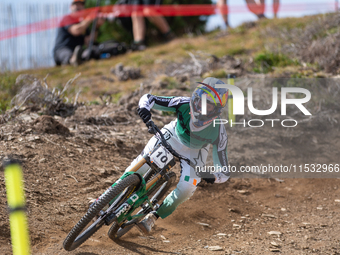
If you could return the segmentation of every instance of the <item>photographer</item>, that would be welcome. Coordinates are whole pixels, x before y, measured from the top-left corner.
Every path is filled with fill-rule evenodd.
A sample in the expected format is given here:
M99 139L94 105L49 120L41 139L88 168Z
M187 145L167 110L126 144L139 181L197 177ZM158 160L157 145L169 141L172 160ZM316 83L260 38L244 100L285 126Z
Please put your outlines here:
M77 14L85 9L85 0L73 0L70 7L71 13L63 18L58 29L55 45L53 52L54 59L57 66L62 65L66 65L71 64L75 66L81 64L84 60L88 59L88 54L92 58L98 59L100 54L99 53L98 47L94 46L91 48L91 52L88 50L83 51L83 46L89 44L90 34L89 27L93 21L94 15L90 15L86 17L81 21L77 23ZM98 27L104 23L104 19L98 17L97 26Z

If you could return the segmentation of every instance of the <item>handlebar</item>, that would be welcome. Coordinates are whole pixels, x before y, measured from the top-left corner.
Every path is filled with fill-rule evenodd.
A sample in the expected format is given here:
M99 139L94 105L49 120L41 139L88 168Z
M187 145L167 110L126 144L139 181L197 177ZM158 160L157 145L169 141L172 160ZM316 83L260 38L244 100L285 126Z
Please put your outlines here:
M195 165L190 161L191 160L180 155L173 149L171 145L167 143L166 139L165 139L163 134L160 129L156 126L152 120L149 120L146 124L146 125L148 128L148 132L152 134L158 134L160 137L161 142L164 147L172 154L179 159L181 159L185 161L192 167L195 169Z

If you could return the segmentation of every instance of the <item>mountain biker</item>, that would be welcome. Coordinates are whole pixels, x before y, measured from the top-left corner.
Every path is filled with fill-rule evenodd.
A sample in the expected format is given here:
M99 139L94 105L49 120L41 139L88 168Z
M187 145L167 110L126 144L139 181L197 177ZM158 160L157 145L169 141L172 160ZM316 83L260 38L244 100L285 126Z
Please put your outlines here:
M204 167L208 154L210 145L213 145L213 156L214 166L226 167L227 171L214 173L209 175L210 178L202 178L209 183L223 183L229 179L229 174L227 154L227 135L224 125L212 125L214 119L218 118L228 99L228 90L224 88L216 88L216 84L225 84L222 81L215 78L210 77L203 80L194 91L191 97L163 97L146 94L141 97L139 103L138 114L146 124L151 118L151 109L176 112L178 118L163 127L162 132L165 138L175 151L181 155L192 160L197 167ZM146 216L144 220L138 223L138 227L146 234L150 232L156 221L160 216L163 219L168 216L182 203L191 197L201 179L192 167L185 160L180 160L181 172L181 176L176 188L165 199L157 211L153 211ZM141 158L155 147L160 141L155 135L149 141L142 152L131 164L126 170L127 173ZM207 100L206 115L202 114L201 101L204 94ZM143 175L150 167L145 163L137 172Z

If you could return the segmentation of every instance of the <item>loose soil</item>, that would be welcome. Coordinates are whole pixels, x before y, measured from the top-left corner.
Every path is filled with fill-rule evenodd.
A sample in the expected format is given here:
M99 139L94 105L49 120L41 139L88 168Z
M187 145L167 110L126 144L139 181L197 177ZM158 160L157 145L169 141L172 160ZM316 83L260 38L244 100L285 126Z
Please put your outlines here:
M279 179L269 175L238 176L233 174L228 182L220 184L201 183L192 197L167 218L158 220L150 236L144 236L137 229L133 229L116 243L107 238L108 227L104 226L79 248L71 252L63 250L62 243L68 233L86 212L91 199L96 198L118 178L134 158L140 153L151 136L135 112L139 98L143 93L137 91L123 97L117 104L79 106L74 115L66 118L55 116L40 116L30 108L25 108L12 120L0 126L0 159L10 156L23 161L27 208L32 254L67 254L88 255L111 254L270 254L274 252L285 254L340 254L340 215L340 192L339 175L335 174L333 178L321 179L324 175L311 175L318 178L290 178L286 175ZM310 118L289 112L300 121L296 128L287 128L277 125L273 128L269 123L260 128L227 127L229 140L228 145L229 164L237 167L268 164L289 166L293 164L339 164L340 137L339 130L340 110L330 104L315 104ZM1 170L0 175L0 231L0 254L11 254L10 234L4 176ZM150 87L145 90L161 95L191 95L187 90L158 90ZM156 111L152 116L159 128L171 121L175 116L165 116ZM179 179L180 171L178 163L173 170ZM269 234L272 230L280 233Z

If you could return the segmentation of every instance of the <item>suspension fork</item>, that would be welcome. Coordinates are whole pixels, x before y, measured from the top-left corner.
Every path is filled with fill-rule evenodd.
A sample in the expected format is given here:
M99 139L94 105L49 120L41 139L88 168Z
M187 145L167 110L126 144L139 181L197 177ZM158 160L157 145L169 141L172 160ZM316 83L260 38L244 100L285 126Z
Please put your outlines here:
M132 172L136 172L140 168L147 162L145 158L143 157L141 160L136 163L137 164L133 166L129 171Z
M160 172L158 172L151 180L147 182L146 187L146 191L148 191L158 180L162 178L163 174L162 171ZM135 172L146 163L147 163L147 159L143 158L135 164L129 171L131 172ZM165 171L168 171L172 168L170 167Z
M150 188L151 187L163 176L159 173L157 173L146 185L146 190L147 192Z

